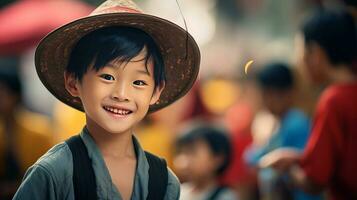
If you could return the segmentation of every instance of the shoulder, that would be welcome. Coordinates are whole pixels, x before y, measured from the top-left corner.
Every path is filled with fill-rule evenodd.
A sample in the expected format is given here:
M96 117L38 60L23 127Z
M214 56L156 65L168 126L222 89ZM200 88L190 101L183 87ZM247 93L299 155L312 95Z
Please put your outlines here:
M310 119L304 112L299 109L294 108L289 111L287 115L286 120L284 120L286 129L290 129L294 130L296 129L300 131L304 130L305 129L309 129L310 125Z
M44 167L48 168L52 168L56 169L63 168L63 166L68 167L68 163L72 164L72 154L70 149L66 143L62 142L54 146L46 153L38 159L38 160L35 164L44 166Z
M73 171L73 167L72 154L68 146L65 142L63 142L58 144L53 147L46 153L41 157L38 160L34 165L34 167L40 168L46 171L54 178L56 182L62 182L64 178L65 179L71 179Z
M348 101L352 99L350 97L354 98L357 91L357 86L352 84L353 85L345 84L337 84L328 87L323 91L318 101L318 105L319 107L323 107L328 106L326 107L332 106L336 106L336 104L344 103L344 101Z
M308 138L310 134L311 126L311 121L304 112L298 109L293 109L287 114L290 115L286 118L289 118L282 123L280 133L282 133L281 136L281 145L285 147L292 147L300 149L304 148L305 145Z
M32 166L28 169L16 194L14 199L47 199L52 200L62 196L69 191L71 186L73 169L72 158L71 153L68 147L65 143L62 143L57 145L52 148L45 154Z
M50 199L48 200L56 199L56 190L57 186L56 182L50 172L44 167L40 165L35 164L28 169L22 182L13 198L15 200L19 199L23 200L32 199Z
M328 116L336 117L339 118L345 114L345 112L349 112L351 107L354 107L354 105L357 100L357 87L352 85L344 84L337 84L328 87L323 91L318 100L314 117L315 120L319 120L323 119Z
M166 194L164 199L167 200L174 200L179 199L180 195L180 183L178 179L175 174L174 174L170 168L168 168L168 181Z
M288 121L304 121L304 122L309 120L309 118L306 113L301 110L298 108L293 108L289 110L287 114Z

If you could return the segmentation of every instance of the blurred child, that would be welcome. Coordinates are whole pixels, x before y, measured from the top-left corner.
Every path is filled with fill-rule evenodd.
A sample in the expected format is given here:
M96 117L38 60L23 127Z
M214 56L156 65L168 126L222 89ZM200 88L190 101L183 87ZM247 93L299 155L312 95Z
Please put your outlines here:
M0 59L0 199L4 200L11 199L20 183L21 178L24 174L26 169L32 165L38 158L50 148L52 144L49 126L49 120L45 117L39 114L33 113L27 110L23 105L21 94L22 92L22 87L17 69L18 60L10 58L6 58Z
M223 173L229 164L231 155L231 145L229 139L224 131L205 124L194 128L180 137L178 139L176 143L177 149L177 155L174 163L176 168L185 178L187 182L182 185L181 200L231 200L237 199L233 191L230 189L219 184L218 181L219 176Z
M309 135L310 125L309 118L298 108L294 107L294 96L296 93L295 89L294 76L292 70L286 64L278 62L273 62L263 67L263 68L258 74L258 82L261 87L262 93L263 103L268 110L279 119L280 125L265 145L261 148L253 150L248 157L250 164L257 166L261 158L266 154L275 149L283 147L296 148L294 149L301 150L304 148ZM320 199L317 197L308 195L298 190L292 190L288 187L289 183L280 175L269 169L262 169L260 172L262 195L268 196L272 199L293 199L297 200L314 199Z

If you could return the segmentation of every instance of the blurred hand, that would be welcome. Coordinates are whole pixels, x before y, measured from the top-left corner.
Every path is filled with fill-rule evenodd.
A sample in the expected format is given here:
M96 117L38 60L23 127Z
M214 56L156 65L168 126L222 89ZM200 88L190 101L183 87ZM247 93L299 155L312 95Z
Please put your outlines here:
M280 172L285 172L292 166L297 163L300 157L300 153L297 149L291 148L279 148L267 154L260 159L259 163L259 167L264 168L271 167L275 169Z

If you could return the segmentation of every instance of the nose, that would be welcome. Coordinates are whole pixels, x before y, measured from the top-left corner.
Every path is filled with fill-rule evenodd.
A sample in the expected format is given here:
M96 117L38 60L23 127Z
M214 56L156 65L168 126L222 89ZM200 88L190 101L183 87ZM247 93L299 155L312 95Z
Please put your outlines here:
M130 90L126 84L124 83L119 82L115 84L116 85L112 88L111 97L111 98L117 101L129 101L130 99Z

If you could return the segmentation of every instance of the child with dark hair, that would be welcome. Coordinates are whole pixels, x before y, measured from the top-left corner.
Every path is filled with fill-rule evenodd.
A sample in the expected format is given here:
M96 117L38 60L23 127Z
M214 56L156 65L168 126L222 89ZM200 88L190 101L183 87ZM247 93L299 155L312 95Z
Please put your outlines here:
M180 192L179 182L172 171L168 169L164 160L143 150L134 135L136 126L146 115L169 105L187 93L192 86L198 74L200 57L198 46L189 33L173 23L161 18L145 14L130 0L107 0L88 16L72 22L59 28L44 38L36 49L35 62L38 74L42 82L53 95L66 104L85 113L86 117L86 124L81 133L55 146L40 159L28 170L14 199L125 199L145 199L164 200L178 199Z
M319 85L328 84L335 81L339 81L346 78L352 80L357 70L355 65L357 50L356 42L357 44L356 28L355 23L351 15L345 11L317 11L302 27L300 37L303 48L303 60L309 76L314 83Z
M281 171L287 171L297 186L313 193L319 192L328 187L332 199L344 200L357 199L357 178L356 173L357 165L357 161L355 153L357 150L357 128L356 124L357 116L357 89L356 72L353 66L357 58L357 36L355 24L351 15L344 11L321 11L316 13L305 23L302 29L302 37L304 44L304 61L310 76L315 83L328 85L321 95L318 101L313 122L311 134L304 152L301 154L297 152L287 151L279 149L266 156L262 165L267 166L272 166Z
M225 200L237 199L233 191L219 184L218 179L228 167L231 156L231 145L228 137L224 131L222 130L206 124L202 124L185 133L177 139L176 144L177 151L176 158L174 163L177 169L186 179L187 183L183 183L181 198L183 200L212 200L216 199Z
M269 112L276 116L280 123L277 129L268 141L263 147L256 149L253 148L247 155L248 163L254 166L258 166L259 161L263 156L276 149L281 147L288 148L293 148L299 151L304 148L309 135L310 125L310 121L306 114L294 105L294 101L296 93L295 86L295 80L293 72L287 64L280 62L272 62L263 67L257 76L257 81L261 89L262 93L263 104ZM293 190L289 188L289 180L287 180L281 175L270 169L261 169L259 171L260 187L262 196L271 198L272 199L293 199L298 200L319 199L319 197L306 194L298 190Z

